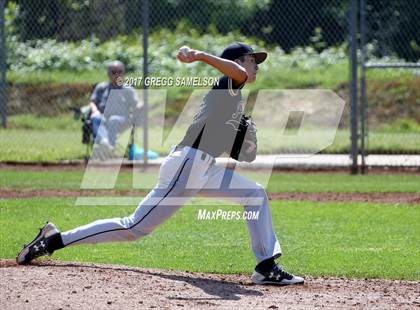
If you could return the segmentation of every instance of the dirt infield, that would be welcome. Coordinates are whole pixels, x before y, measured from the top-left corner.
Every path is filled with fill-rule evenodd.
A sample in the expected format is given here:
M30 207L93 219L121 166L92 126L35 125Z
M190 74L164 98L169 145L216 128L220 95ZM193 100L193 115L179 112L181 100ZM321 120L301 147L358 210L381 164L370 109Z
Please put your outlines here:
M338 193L334 192L314 193L307 193L297 192L295 193L269 193L269 198L272 200L303 200L321 202L336 202L343 201L366 202L386 203L395 204L401 203L414 204L420 204L420 194L416 193L400 193L396 192L378 193ZM113 196L143 196L147 195L147 192L139 191L125 191L103 190L88 191L86 190L18 190L0 189L0 199L46 197L73 197L96 196L104 196L108 197Z
M223 275L147 269L112 265L102 265L83 263L68 263L56 261L41 261L37 265L17 266L12 260L1 260L0 265L0 284L1 292L0 303L3 309L142 309L146 308L175 309L296 309L320 307L333 309L342 308L415 309L420 307L420 283L411 281L369 280L354 280L334 278L313 278L307 277L304 285L282 287L253 285L246 275Z

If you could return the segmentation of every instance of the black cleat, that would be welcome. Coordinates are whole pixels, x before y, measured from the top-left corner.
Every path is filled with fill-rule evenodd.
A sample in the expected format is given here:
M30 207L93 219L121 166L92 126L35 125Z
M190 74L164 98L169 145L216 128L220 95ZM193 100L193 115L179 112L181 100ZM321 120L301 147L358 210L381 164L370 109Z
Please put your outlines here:
M52 253L47 251L48 245L48 238L55 234L60 233L56 227L53 223L48 223L41 228L39 233L29 245L25 245L18 255L17 254L16 260L17 264L29 264L32 260L45 255L51 255Z
M280 285L303 284L305 280L301 277L290 274L284 270L276 264L271 270L266 272L260 271L255 270L255 271L251 277L252 282L256 284L263 284Z

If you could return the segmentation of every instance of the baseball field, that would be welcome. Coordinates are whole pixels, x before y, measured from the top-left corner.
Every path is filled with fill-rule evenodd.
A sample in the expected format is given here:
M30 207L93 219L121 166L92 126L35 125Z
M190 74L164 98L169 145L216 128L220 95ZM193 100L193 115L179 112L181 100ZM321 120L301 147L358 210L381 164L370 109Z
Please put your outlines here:
M279 260L280 264L292 272L305 277L305 285L286 287L257 286L252 284L249 278L255 264L244 220L199 220L198 209L231 211L240 210L241 206L222 203L215 205L200 205L199 200L185 206L150 235L134 242L87 245L66 248L45 259L41 259L28 266L17 266L13 259L23 244L30 241L45 221L52 221L63 231L102 218L128 216L137 205L112 205L80 206L75 204L78 197L131 197L139 200L147 193L145 189L133 189L132 180L134 174L154 185L157 169L151 168L145 171L122 169L114 190L81 190L80 186L84 171L82 167L3 166L0 171L1 303L5 308L50 309L90 307L98 309L155 308L258 308L271 309L293 307L308 308L325 306L331 308L418 308L420 295L420 176L416 173L398 173L372 172L366 176L351 176L346 172L274 172L267 187L274 228L282 245L283 255ZM263 172L244 172L257 181Z
M223 0L130 0L64 0L48 1L0 0L0 310L31 309L206 309L420 309L420 77L420 0ZM200 193L184 203L205 181L209 194L229 196L247 207L217 197L205 198ZM226 164L248 180L217 167Z

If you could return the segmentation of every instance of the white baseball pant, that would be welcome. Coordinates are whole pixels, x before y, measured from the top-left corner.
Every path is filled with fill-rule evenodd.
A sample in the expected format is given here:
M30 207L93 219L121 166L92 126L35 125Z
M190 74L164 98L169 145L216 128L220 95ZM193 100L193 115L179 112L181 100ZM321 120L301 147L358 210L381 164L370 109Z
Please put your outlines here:
M176 148L174 147L161 166L157 185L141 202L133 214L127 217L98 220L62 233L63 242L65 246L80 244L88 244L104 242L127 241L132 241L147 235L171 216L181 207L197 194L212 197L220 197L243 205L246 211L259 211L258 219L247 220L247 225L253 250L257 263L272 257L276 258L281 255L281 248L278 240L273 230L267 195L263 187L257 183L241 176L232 170L216 166L213 157L199 150L188 147Z

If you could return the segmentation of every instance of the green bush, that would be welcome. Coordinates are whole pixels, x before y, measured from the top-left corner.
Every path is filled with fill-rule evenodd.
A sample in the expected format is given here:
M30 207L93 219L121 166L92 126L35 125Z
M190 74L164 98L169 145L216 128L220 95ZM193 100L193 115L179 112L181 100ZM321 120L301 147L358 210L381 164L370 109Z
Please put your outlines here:
M203 64L195 63L188 66L179 63L175 57L177 49L183 45L188 45L194 48L205 50L216 55L220 54L224 47L233 41L242 41L267 50L271 53L268 61L270 67L274 66L278 69L288 67L310 69L321 66L335 64L346 60L346 45L328 48L318 53L314 47L297 48L286 55L283 50L277 46L270 46L258 39L246 37L238 33L232 32L225 35L218 34L214 28L210 27L208 32L204 35L193 29L185 22L180 22L176 30L162 29L150 35L149 52L150 65L149 70L151 74L170 75L176 73L201 74L209 74L212 69ZM83 40L79 42L59 42L53 39L35 40L23 42L18 41L16 36L8 39L8 49L14 52L8 54L7 63L11 71L24 73L42 70L70 70L83 71L103 68L105 62L118 59L124 62L127 66L128 71L141 71L143 49L141 45L141 34L134 32L130 35L120 35L101 43L96 37L91 40Z
M151 75L167 76L180 75L188 75L209 76L219 74L214 69L201 63L193 63L186 66L175 59L177 49L183 45L188 45L193 48L207 51L218 56L225 46L236 41L243 41L259 49L266 49L270 54L265 64L260 68L262 72L279 73L289 70L311 73L315 70L324 72L332 66L347 64L347 44L323 49L318 48L324 45L322 37L314 35L311 46L295 48L286 54L278 45L270 45L259 39L245 36L236 31L225 34L218 33L215 27L210 26L204 34L195 29L186 21L180 21L175 29L162 29L154 31L149 37L149 71ZM7 63L10 71L16 74L25 74L43 71L58 71L81 72L103 70L106 62L118 59L125 63L128 71L137 73L142 72L143 55L142 36L139 32L134 31L129 35L122 35L116 36L109 40L102 42L97 38L75 42L59 42L54 39L33 40L21 42L16 35L7 35L7 48L14 53L7 53ZM387 62L403 61L396 58L387 57L376 61ZM368 55L372 54L375 46L371 44L368 48ZM347 79L344 72L338 77Z

